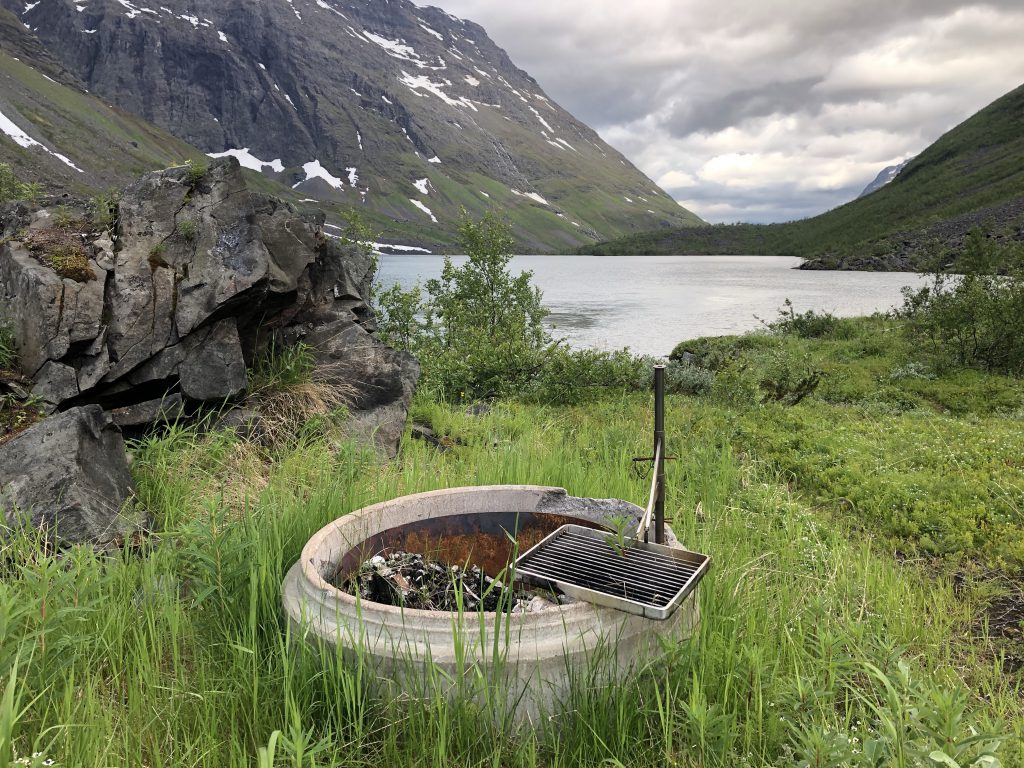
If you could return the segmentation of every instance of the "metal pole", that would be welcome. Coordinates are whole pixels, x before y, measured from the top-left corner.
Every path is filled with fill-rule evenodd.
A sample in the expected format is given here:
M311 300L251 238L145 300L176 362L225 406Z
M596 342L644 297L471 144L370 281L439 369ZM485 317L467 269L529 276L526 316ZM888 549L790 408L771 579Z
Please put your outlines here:
M654 454L656 458L655 525L655 541L659 544L665 544L665 454L664 422L665 412L665 365L657 365L654 370L655 408L654 443Z

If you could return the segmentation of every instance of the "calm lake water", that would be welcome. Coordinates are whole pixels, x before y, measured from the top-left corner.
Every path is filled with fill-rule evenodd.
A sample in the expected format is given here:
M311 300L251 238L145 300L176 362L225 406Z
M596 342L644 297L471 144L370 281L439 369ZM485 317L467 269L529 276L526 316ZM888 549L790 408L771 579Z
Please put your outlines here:
M887 310L901 304L901 287L921 282L921 277L913 273L882 273L803 271L793 269L801 260L789 257L745 256L518 256L512 260L512 271L534 270L534 282L542 290L545 305L552 311L547 321L555 338L564 338L573 346L611 350L625 347L642 354L667 355L679 341L710 335L735 334L761 327L758 317L773 321L785 299L790 298L798 312L814 309L846 317ZM381 256L378 282L385 288L397 282L407 288L441 274L442 256Z

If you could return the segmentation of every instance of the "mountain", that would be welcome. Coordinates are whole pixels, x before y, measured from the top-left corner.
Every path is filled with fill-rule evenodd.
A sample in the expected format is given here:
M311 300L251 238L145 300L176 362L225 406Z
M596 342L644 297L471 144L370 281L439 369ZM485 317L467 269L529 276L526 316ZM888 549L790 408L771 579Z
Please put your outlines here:
M136 116L119 109L86 92L84 84L51 55L36 36L32 35L16 16L0 8L0 162L10 165L19 179L41 181L45 193L69 193L79 196L122 187L141 173L203 157L199 151Z
M899 173L905 168L912 158L910 158L895 165L889 166L883 169L872 182L868 184L858 197L863 197L881 188L894 180Z
M810 258L807 268L894 270L912 270L930 266L936 252L945 252L945 264L954 266L969 233L979 229L998 242L1024 242L1024 85L1000 98L948 132L907 164L892 182L872 193L813 218L784 224L712 226L642 234L599 245L587 251L602 253L749 254L784 254Z
M523 249L557 251L637 231L702 224L590 129L552 101L532 77L520 70L478 25L402 0L166 0L151 8L137 0L0 0L0 4L17 13L56 58L91 91L213 155L234 154L244 165L295 190L295 195L334 214L356 206L385 237L408 244L444 247L453 242L460 209L477 215L494 206L508 217Z

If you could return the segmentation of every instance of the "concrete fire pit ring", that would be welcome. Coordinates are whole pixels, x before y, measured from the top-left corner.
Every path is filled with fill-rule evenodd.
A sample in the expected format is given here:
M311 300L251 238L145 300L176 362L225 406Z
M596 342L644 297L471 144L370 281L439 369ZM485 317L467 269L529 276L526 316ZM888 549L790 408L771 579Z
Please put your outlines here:
M465 680L485 681L506 696L516 720L524 721L552 711L564 699L571 676L591 668L597 659L617 676L626 675L638 662L657 652L663 639L678 641L690 636L699 616L694 592L667 621L655 621L582 602L556 606L535 612L508 615L412 610L359 599L336 588L331 582L345 558L383 531L449 517L505 512L550 519L555 528L566 518L593 526L607 521L609 517L627 515L638 522L643 509L621 500L586 499L569 496L564 489L538 486L479 486L441 490L401 497L352 512L319 530L307 543L298 562L289 571L282 586L283 606L296 638L332 646L372 664L380 675L406 690L431 677L426 668L440 671L452 690L466 691ZM668 544L682 547L669 531ZM494 632L498 631L498 651L495 655ZM483 691L473 691L475 697L488 695Z

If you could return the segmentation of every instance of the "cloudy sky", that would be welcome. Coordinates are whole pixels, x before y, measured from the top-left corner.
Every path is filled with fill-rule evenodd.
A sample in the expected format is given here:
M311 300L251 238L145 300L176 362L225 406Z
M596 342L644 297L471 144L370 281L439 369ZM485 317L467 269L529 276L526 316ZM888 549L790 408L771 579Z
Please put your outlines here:
M956 0L514 0L417 0L479 23L559 103L598 132L687 207L711 222L780 221L811 216L854 198L881 169L922 150L943 133L1024 80L1024 0L998 0L974 3Z

